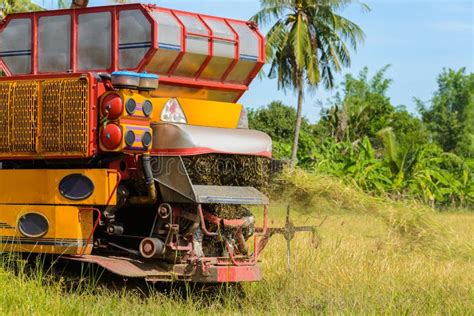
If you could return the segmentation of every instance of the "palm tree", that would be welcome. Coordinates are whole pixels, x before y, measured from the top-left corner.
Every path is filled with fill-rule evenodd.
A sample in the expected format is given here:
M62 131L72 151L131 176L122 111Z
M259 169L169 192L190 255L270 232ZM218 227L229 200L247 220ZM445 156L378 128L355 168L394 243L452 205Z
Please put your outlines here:
M10 13L21 12L40 11L42 9L40 7L32 3L31 1L27 0L0 0L0 21L8 14Z
M326 88L332 88L334 84L334 74L351 65L350 48L356 50L359 42L363 42L365 35L360 27L337 13L357 0L260 0L262 9L251 19L261 25L273 24L266 35L267 43L266 49L267 55L267 60L270 64L269 77L277 78L279 89L285 90L289 88L296 90L298 95L297 115L295 126L291 158L291 165L295 166L297 162L298 141L302 118L302 111L306 87L315 88L322 82ZM357 2L366 11L370 10L367 5Z

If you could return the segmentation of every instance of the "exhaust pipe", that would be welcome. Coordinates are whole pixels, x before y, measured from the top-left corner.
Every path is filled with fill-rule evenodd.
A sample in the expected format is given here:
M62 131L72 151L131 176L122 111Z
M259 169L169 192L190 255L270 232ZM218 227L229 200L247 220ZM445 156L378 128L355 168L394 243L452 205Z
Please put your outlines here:
M130 197L128 201L131 204L138 205L155 204L157 200L157 191L154 180L151 165L151 157L148 155L141 156L142 166L145 178L145 182L147 187L148 192L148 196L138 196Z

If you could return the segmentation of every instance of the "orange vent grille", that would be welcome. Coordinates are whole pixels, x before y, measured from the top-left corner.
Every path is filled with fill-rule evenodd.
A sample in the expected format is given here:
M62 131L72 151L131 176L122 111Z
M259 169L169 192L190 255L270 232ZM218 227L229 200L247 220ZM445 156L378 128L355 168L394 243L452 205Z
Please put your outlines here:
M89 96L89 84L87 78L71 78L11 81L0 82L0 157L24 156L46 157L51 156L87 156L89 147L89 119L90 115Z

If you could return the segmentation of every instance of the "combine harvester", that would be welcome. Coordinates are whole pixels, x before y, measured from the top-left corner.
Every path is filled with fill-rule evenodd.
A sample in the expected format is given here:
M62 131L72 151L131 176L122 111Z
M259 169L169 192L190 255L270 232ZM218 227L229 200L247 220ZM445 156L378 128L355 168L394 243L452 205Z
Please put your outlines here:
M53 254L65 259L96 264L118 275L151 281L236 282L261 280L258 258L272 233L285 231L268 228L268 198L259 191L268 179L271 160L271 138L262 132L249 130L245 108L237 102L265 62L264 38L253 23L166 9L150 5L123 5L7 15L0 27L0 67L6 76L0 78L0 245L2 251ZM247 209L246 205L260 205L263 209L263 227L256 227L254 215Z

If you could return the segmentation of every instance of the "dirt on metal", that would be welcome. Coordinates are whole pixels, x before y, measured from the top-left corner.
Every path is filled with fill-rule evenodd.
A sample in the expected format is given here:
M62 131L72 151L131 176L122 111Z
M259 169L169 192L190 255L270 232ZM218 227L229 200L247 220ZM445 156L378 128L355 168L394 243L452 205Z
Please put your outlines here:
M197 185L241 186L250 186L265 192L269 181L271 165L271 159L263 157L253 156L214 154L209 154L182 158L185 164L189 175L193 183ZM214 205L209 205L207 210L212 213L222 218L231 219L241 218L248 215L249 211L244 207L237 205L229 205L218 204Z

